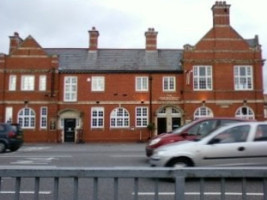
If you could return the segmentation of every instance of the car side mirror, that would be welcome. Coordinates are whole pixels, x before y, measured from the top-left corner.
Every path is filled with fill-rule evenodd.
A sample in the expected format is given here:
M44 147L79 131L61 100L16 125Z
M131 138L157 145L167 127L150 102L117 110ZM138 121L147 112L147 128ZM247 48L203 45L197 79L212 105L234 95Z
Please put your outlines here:
M214 138L207 143L209 144L217 144L221 142L222 141L218 138Z

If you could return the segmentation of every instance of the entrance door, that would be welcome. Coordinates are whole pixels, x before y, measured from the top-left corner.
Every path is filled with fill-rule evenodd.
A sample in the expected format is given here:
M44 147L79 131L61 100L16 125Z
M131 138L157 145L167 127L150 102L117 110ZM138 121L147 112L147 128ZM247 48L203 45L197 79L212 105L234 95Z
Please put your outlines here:
M74 142L75 140L75 133L76 119L71 118L69 119L65 119L64 122L64 141L67 142Z
M158 128L158 134L165 133L166 133L166 127L167 123L166 122L166 118L158 118L157 122Z

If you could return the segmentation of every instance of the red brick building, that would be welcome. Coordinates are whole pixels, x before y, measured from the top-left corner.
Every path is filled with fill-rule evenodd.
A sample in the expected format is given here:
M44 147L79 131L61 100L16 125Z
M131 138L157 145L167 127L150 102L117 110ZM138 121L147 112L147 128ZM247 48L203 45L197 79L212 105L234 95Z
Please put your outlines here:
M157 49L157 32L151 28L145 33L146 43L144 49L106 49L98 48L99 33L94 27L89 33L89 48L43 48L32 36L22 39L17 32L10 39L10 50L8 55L0 54L0 121L7 121L18 122L22 125L25 135L25 141L30 142L127 141L145 140L153 134L157 134L168 131L189 121L202 117L223 116L248 118L260 120L264 119L264 106L262 72L263 62L261 48L257 36L252 39L243 39L230 24L230 6L224 2L217 2L212 6L213 18L213 26L196 45L184 45L184 49ZM151 131L146 127L152 123L156 127Z

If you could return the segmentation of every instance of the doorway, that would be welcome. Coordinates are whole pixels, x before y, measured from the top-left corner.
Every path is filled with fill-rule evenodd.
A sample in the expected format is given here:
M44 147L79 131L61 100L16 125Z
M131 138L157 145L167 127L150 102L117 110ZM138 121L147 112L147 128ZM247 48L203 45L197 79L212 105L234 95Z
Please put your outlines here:
M75 142L75 135L76 119L74 118L66 118L68 119L64 119L64 141L67 142Z
M172 106L167 106L159 109L157 113L157 134L159 134L173 131L175 129L181 126L182 116L182 114L179 108Z

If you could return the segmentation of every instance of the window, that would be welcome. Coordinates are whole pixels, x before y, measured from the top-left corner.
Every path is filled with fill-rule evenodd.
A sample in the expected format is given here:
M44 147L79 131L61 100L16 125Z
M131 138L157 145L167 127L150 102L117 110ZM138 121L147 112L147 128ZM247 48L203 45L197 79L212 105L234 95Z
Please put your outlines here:
M46 75L41 75L39 78L39 91L45 91L46 89L46 85L47 79Z
M197 108L194 114L194 119L196 119L208 117L213 117L213 112L211 111L212 110L204 106L201 106L203 107L199 107L198 110Z
M148 108L146 107L137 107L136 110L136 127L147 127L148 123Z
M148 77L136 77L136 91L148 91Z
M10 75L9 78L9 91L15 91L16 89L16 84L17 76L15 75Z
M176 87L175 88L176 84L176 80L175 77L163 77L163 91L175 91Z
M47 127L47 107L41 107L40 112L40 128L42 129L46 129Z
M253 82L252 77L253 79L252 70L252 66L235 66L234 69L234 78L235 90L252 90L253 88Z
M29 108L23 108L23 109L19 111L18 116L18 121L22 128L34 128L35 126L35 114L34 110L33 110Z
M121 108L117 108L112 111L111 114L110 121L111 119L110 126L113 128L125 128L129 127L129 114L127 110L123 108L119 107Z
M32 75L23 75L21 78L21 90L24 91L33 91L34 89L35 77Z
M194 66L193 75L193 84L194 90L212 90L212 67L210 66Z
M240 126L239 126L227 129L222 132L213 138L214 141L214 139L218 141L218 143L230 143L245 142L247 140L248 134L250 130L250 126L248 125L242 125Z
M254 113L252 109L246 106L245 106L238 108L238 110L236 112L235 116L239 118L246 119L255 119L255 117Z
M6 107L5 116L5 122L11 123L13 120L13 116L12 118L13 114L13 107Z
M77 77L65 77L64 82L64 101L69 102L77 101Z
M258 125L254 139L254 141L267 141L267 125Z
M91 84L92 82L91 89L93 91L104 91L105 87L105 78L100 76L94 76L96 77L92 77L92 81Z
M104 108L102 107L93 107L91 110L91 127L94 128L103 128L104 126Z

